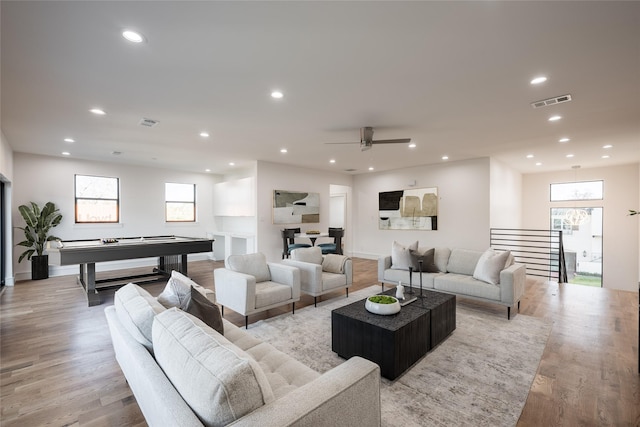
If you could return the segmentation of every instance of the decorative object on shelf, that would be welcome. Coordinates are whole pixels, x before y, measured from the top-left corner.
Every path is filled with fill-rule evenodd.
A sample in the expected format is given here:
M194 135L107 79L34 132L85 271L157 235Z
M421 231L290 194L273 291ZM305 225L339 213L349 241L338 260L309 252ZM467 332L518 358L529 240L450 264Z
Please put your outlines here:
M320 210L319 204L320 200L320 194L311 192L297 192L281 190L273 190L273 224L289 224L316 223L320 222L319 216Z
M420 280L420 297L424 296L423 295L423 283L422 274L423 268L422 270L423 261L421 260L419 260L419 264Z
M639 215L640 213L640 211L634 210L629 210L629 216Z
M412 288L412 281L413 267L411 266L409 266L409 291L407 292L409 295L413 295L414 293L413 289Z
M25 240L16 245L28 248L19 257L18 262L21 262L25 257L31 261L31 266L32 280L48 279L48 255L43 255L46 244L51 241L62 240L54 235L49 234L50 229L57 226L62 221L62 216L59 212L54 203L48 201L42 209L33 201L28 205L20 205L18 209L26 224L26 227L17 227L25 232Z
M370 297L366 299L365 306L366 310L372 313L382 315L388 315L395 314L399 312L401 307L399 302L397 298L391 296L383 295L375 295Z
M398 229L413 230L437 230L438 206L438 194L436 186L429 188L414 188L402 190L383 192L379 192L379 229L390 230Z
M395 295L397 299L402 300L404 299L404 288L401 281L400 280L396 288L396 293Z

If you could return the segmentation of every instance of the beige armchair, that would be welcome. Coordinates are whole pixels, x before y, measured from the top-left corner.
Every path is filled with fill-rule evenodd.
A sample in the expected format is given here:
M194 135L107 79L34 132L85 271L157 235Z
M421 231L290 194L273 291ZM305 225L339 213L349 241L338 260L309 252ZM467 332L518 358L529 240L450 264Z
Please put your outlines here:
M300 277L301 291L314 297L314 306L316 305L318 296L340 289L345 289L348 298L348 289L352 284L352 260L347 256L332 254L323 255L322 250L318 247L313 247L309 248L301 248L291 251L291 258L283 260L282 263L286 265L298 268L300 271Z
M260 253L241 255L230 255L225 262L225 268L214 269L214 278L217 303L222 306L222 312L224 316L224 307L228 307L240 314L245 315L245 328L248 328L248 316L253 314L291 303L293 313L295 313L295 304L300 298L300 272L297 268L283 264L267 262L264 254Z

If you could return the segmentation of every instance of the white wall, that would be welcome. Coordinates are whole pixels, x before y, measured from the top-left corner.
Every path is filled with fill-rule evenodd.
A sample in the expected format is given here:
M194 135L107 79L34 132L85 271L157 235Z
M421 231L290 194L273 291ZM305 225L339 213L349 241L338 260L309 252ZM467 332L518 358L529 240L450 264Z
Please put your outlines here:
M4 200L0 200L0 207L5 213L6 223L4 229L0 231L5 237L6 241L4 247L0 248L0 257L4 257L5 267L4 276L5 285L12 286L15 282L13 271L13 265L11 257L13 245L12 236L13 238L12 228L13 228L11 215L13 203L12 201L13 161L13 151L3 132L0 131L0 179L5 185L5 196Z
M406 244L418 240L420 246L431 246L457 247L480 250L488 248L489 244L490 209L490 163L488 157L466 161L452 162L356 176L354 180L354 209L353 222L355 247L353 248L354 256L372 258L390 254L393 240ZM380 230L378 226L378 192L408 189L415 182L415 188L438 187L438 231L389 230Z
M259 161L257 167L257 210L258 214L257 231L257 250L264 253L269 261L276 261L281 260L282 248L282 241L280 231L284 228L294 228L299 226L303 231L310 230L327 230L329 226L330 204L330 188L331 184L344 186L351 189L353 177L345 174L313 170L274 163ZM275 189L280 190L315 192L320 194L320 223L306 224L272 224L272 203L273 193ZM345 253L349 253L353 240L349 236L350 223L346 223L345 232ZM347 194L347 209L349 210L351 196Z
M638 292L639 270L639 218L628 216L628 209L637 209L639 205L639 180L640 164L631 164L605 168L579 169L577 181L604 180L604 199L600 201L577 201L570 204L579 207L603 207L603 287ZM576 181L576 172L571 170L546 173L528 174L523 176L523 228L548 229L550 208L565 206L566 202L550 202L550 184L555 183Z
M522 174L503 163L495 159L491 159L490 164L490 228L521 228L522 220Z
M107 163L93 162L73 159L42 156L20 153L14 153L14 183L13 187L14 207L33 201L41 205L49 201L54 202L60 210L63 216L62 223L51 232L64 240L89 239L112 237L130 237L154 235L179 235L191 237L207 237L207 232L216 231L213 219L213 185L222 178L216 175L184 172ZM74 174L81 174L114 177L120 178L120 224L74 224ZM196 184L197 221L192 223L167 224L164 217L164 182L187 183ZM20 264L16 264L19 255L25 249L17 246L14 250L14 266L17 278L19 274L30 272L30 263L23 260ZM14 208L12 215L14 226L20 226L25 224L18 211ZM69 274L68 268L53 268L50 269L50 275ZM16 242L22 240L21 231L15 229L14 238ZM97 269L108 269L109 262L96 265Z

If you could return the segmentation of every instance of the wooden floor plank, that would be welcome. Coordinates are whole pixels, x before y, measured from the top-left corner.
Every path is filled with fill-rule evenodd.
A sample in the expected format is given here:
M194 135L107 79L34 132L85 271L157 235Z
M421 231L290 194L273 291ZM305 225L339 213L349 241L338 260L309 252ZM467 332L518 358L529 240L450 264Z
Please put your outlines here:
M113 304L114 289L100 291L103 305L89 307L82 289L72 275L19 283L14 287L4 288L0 297L0 422L1 426L145 426L144 419L115 359L103 311L106 306ZM638 373L638 293L562 284L550 284L529 277L519 313L551 320L553 326L518 426L566 426L583 425L640 426L640 377ZM377 283L377 261L354 258L354 285L351 292ZM207 288L214 289L213 269L223 266L221 262L199 261L188 264L191 278ZM496 316L507 316L503 306L459 298L459 304L476 306ZM249 316L250 325L258 320L292 311L288 306ZM166 280L143 285L152 295L158 295L164 287ZM227 309L224 318L240 326L244 326L244 317ZM345 298L344 290L321 296L319 300ZM303 294L295 309L313 304L313 298ZM139 268L109 274L139 274Z

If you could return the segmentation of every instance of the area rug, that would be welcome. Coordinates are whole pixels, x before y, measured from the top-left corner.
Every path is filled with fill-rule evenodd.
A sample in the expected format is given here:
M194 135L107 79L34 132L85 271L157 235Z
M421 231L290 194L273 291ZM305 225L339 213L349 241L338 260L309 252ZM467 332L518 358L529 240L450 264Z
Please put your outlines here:
M381 378L382 426L515 426L521 413L551 329L551 324L544 320L518 314L509 319L470 305L457 304L457 328L445 341L435 348L394 381ZM285 314L249 325L248 332L300 361L318 372L323 373L344 362L331 348L331 310L380 292L380 286L373 286L350 294L348 298L341 296L298 310L293 314Z

